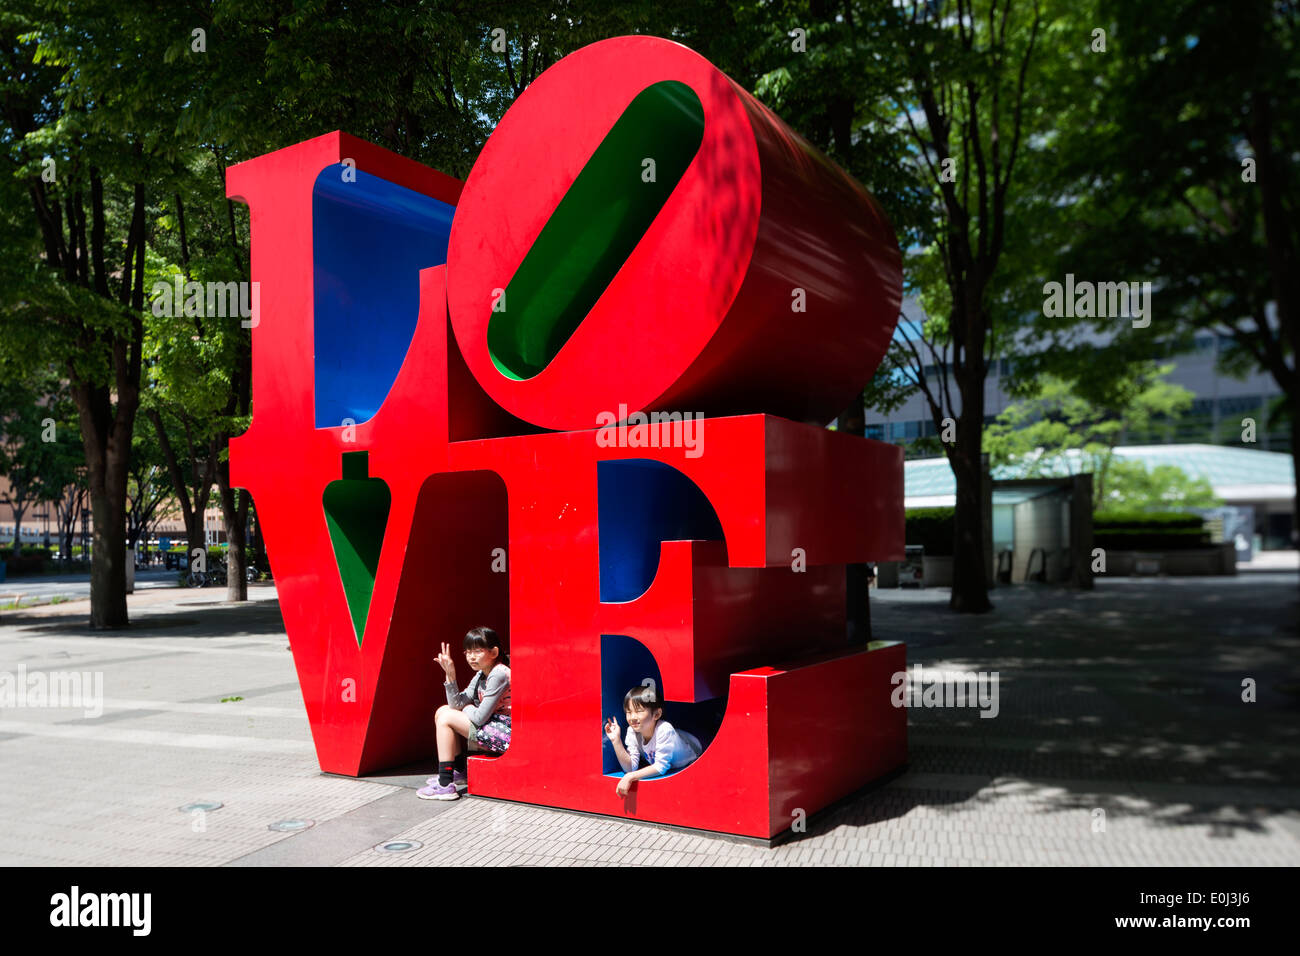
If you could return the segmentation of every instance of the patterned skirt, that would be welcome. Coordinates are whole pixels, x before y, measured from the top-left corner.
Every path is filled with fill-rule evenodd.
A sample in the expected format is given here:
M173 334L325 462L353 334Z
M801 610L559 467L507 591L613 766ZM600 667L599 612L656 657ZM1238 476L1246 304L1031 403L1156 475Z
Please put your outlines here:
M475 741L482 750L503 754L508 748L510 740L511 726L511 720L510 715L494 714L484 725L475 731Z

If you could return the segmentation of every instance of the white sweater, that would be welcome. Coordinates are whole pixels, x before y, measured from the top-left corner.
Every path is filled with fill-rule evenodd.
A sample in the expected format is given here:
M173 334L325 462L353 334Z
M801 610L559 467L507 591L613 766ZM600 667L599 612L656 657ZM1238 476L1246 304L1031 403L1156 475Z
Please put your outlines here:
M660 720L656 725L652 739L646 742L637 731L629 726L625 739L625 748L633 763L632 770L638 769L641 755L662 775L673 769L682 769L698 758L703 749L698 739L686 731L677 731L667 720Z

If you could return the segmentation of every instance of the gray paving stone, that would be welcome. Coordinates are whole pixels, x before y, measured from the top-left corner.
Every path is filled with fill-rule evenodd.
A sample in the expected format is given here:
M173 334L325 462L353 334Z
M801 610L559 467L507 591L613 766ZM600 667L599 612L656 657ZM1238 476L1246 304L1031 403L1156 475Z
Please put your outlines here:
M285 637L264 626L275 607L191 608L181 591L151 637L96 637L66 625L35 631L20 624L0 623L0 669L99 669L105 672L105 716L83 721L67 710L0 711L0 764L8 772L0 796L0 865L248 865L451 866L475 864L666 866L1131 865L1300 866L1300 742L1287 731L1290 703L1274 695L1244 706L1234 689L1245 672L1271 687L1292 676L1282 623L1295 580L1260 575L1239 579L1103 582L1089 595L1030 588L995 591L996 612L977 619L953 617L937 594L872 596L876 635L907 639L909 660L937 669L968 661L1003 674L999 718L984 721L968 711L909 710L910 772L810 823L810 831L775 851L649 826L479 799L440 803L420 801L394 778L359 780L319 774ZM195 799L221 800L199 833L178 807ZM421 840L423 849L407 854L375 854L373 844L395 838ZM313 819L315 827L292 835L268 831L267 824L292 817ZM1092 833L1092 809L1106 810L1106 833ZM247 700L220 705L225 688Z

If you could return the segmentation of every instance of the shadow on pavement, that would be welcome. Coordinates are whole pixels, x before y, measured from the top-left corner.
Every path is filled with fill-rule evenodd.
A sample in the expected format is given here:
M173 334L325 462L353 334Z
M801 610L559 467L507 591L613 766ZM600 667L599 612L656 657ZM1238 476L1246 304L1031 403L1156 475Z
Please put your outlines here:
M947 609L948 591L871 591L873 637L908 642L908 669L998 674L998 716L982 719L976 709L922 706L909 709L909 771L890 786L860 795L808 821L808 831L795 839L878 823L927 808L946 814L978 813L1011 799L1028 813L1076 813L1086 833L1089 815L1103 809L1111 822L1133 816L1154 827L1209 827L1211 837L1230 839L1238 833L1263 831L1262 823L1300 808L1300 634L1296 633L1297 583L1293 573L1232 578L1099 580L1091 593L1037 586L1004 587L993 591L994 612L977 616L955 615ZM1300 834L1293 817L1286 827Z

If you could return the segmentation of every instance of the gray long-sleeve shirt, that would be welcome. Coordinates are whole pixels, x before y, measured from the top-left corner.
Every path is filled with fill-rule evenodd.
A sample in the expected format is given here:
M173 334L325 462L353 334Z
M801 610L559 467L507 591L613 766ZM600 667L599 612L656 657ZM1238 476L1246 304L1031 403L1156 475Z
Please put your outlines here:
M476 673L466 691L461 693L455 680L446 681L444 685L449 706L464 713L476 728L482 727L494 713L509 714L511 709L510 696L510 668L499 662L486 677L480 672Z

